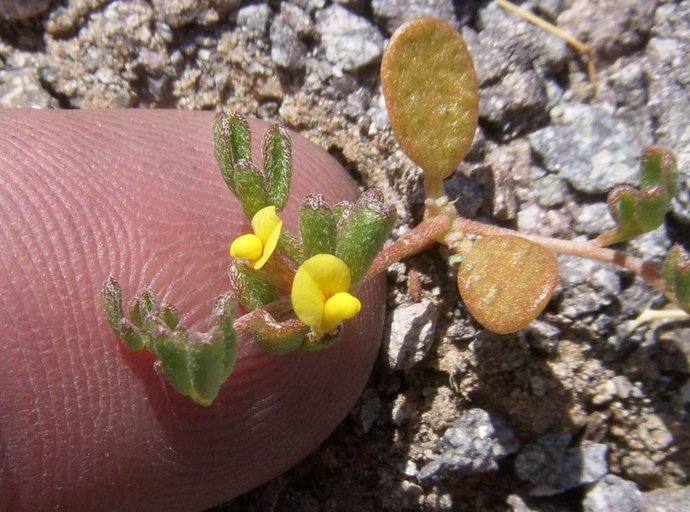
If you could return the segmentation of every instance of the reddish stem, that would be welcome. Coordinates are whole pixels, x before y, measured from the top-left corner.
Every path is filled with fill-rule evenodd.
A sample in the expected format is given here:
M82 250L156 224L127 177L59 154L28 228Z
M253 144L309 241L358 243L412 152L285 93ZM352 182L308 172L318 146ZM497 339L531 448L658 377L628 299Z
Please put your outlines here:
M392 264L410 256L420 253L437 241L441 241L451 226L451 220L447 215L440 214L428 218L380 252L375 259L365 277L365 281L370 279L381 272L387 269Z

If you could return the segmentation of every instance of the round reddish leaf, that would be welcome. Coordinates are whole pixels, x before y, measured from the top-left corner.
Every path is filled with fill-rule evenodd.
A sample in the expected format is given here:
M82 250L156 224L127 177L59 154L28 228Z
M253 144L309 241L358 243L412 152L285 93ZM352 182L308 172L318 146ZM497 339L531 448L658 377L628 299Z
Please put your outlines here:
M502 334L513 333L525 327L540 314L553 294L557 281L558 274L557 259L549 250L537 243L518 236L502 236L485 237L477 241L467 253L458 273L458 288L467 308L477 321L491 331Z
M401 26L393 35L385 51L381 67L382 86L393 130L400 145L409 157L436 179L443 179L452 174L466 154L474 137L478 118L478 87L472 58L460 34L447 22L438 18L425 17L415 19Z

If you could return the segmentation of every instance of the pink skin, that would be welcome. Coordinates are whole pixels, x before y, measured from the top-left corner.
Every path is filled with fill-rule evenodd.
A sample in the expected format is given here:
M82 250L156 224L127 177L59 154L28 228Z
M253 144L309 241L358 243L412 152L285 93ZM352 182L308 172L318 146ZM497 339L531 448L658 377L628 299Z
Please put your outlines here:
M101 286L110 273L122 283L126 299L149 283L163 300L177 304L187 326L203 330L215 297L227 290L228 242L251 228L223 183L212 152L212 114L168 111L4 111L0 113L0 495L0 510L116 510L179 511L203 510L238 495L287 470L321 443L354 405L368 377L379 346L385 297L382 280L362 289L363 313L347 324L346 335L336 346L318 353L299 352L280 357L263 354L247 339L242 340L237 367L215 403L207 409L178 394L155 373L149 353L129 353L108 327L102 309ZM283 216L288 226L295 228L299 199L309 192L321 191L329 202L355 198L356 186L332 157L293 133L295 164L292 198ZM255 150L267 124L252 122Z

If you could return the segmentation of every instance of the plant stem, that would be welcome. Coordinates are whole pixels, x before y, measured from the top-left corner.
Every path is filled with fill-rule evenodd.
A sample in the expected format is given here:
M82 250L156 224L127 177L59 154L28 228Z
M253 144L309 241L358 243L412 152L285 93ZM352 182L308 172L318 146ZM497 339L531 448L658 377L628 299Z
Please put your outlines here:
M453 231L484 236L503 235L520 236L538 243L546 247L555 253L572 255L618 265L628 269L646 280L650 284L665 293L665 283L661 274L661 264L632 256L623 252L603 247L588 241L581 241L563 240L535 235L530 235L516 232L512 230L485 224L460 217L454 221Z
M292 310L291 302L289 297L282 297L263 307L262 309L269 312L273 317L277 317ZM233 327L239 337L240 336L246 333L249 329L251 325L251 322L254 316L254 312L248 312L234 320Z
M452 222L450 217L443 214L439 214L427 218L409 232L405 234L389 246L385 248L378 254L366 275L364 281L368 280L386 269L392 264L410 256L420 253L437 241L440 241L447 233L451 227Z

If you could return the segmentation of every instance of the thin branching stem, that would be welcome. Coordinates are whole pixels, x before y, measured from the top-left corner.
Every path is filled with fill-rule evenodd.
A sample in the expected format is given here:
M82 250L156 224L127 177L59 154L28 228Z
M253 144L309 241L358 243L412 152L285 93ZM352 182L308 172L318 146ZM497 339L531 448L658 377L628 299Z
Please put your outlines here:
M435 242L441 240L451 227L452 223L451 219L447 215L440 214L428 218L380 252L375 259L365 277L365 281L370 279L381 272L387 269L392 264L410 256L417 254L425 250Z

